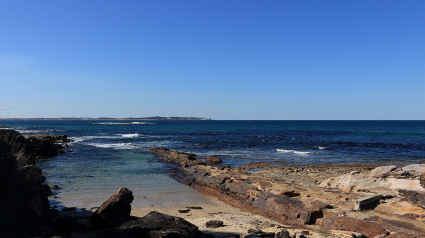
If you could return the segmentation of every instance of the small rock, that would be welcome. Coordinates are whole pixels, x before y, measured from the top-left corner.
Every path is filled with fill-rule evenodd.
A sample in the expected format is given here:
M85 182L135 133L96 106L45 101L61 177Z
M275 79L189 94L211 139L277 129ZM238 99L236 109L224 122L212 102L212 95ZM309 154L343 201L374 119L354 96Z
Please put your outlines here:
M256 234L250 234L248 235L247 235L243 238L259 238L261 237Z
M263 233L263 231L259 229L254 228L250 228L247 233L250 234L256 234Z
M71 211L76 209L76 207L66 207L62 208L62 211Z
M216 228L224 226L224 225L223 221L217 220L212 220L205 223L205 224L207 228Z
M222 162L223 161L219 158L214 156L206 156L205 159L205 163L208 164L214 165L215 164L221 164Z
M62 235L67 235L75 231L78 231L79 227L79 225L76 218L73 218L69 216L66 216L63 218L60 217L53 221L51 225L53 230L58 233Z
M264 233L260 233L259 236L262 237L275 237L275 233L273 232L262 232Z
M420 185L425 188L425 173L424 173L420 175Z
M223 238L240 238L240 235L236 234L231 234L233 235L228 235Z
M181 210L178 210L179 213L187 213L191 210L189 209L185 209Z
M274 237L279 238L290 238L290 234L289 233L286 229L282 229L280 232L276 233L276 236Z
M229 165L220 165L219 168L221 170L223 170L227 168L228 169L232 167Z
M49 185L51 184L48 185L50 189L56 190L59 189L59 185Z
M204 209L202 207L198 206L189 206L185 208L192 209L199 209L197 210L202 209Z

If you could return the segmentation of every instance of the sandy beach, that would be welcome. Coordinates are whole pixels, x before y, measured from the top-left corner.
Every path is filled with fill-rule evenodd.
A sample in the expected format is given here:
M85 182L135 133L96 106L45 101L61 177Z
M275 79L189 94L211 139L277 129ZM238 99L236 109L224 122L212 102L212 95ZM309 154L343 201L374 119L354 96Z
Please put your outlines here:
M248 234L248 229L260 229L265 232L278 232L284 226L274 221L264 217L236 208L217 199L203 194L191 187L183 184L171 178L167 182L169 183L168 193L154 193L154 188L143 196L143 191L137 188L133 189L134 197L131 216L142 217L152 211L157 211L166 214L183 218L195 225L203 232L211 234L217 237L223 237L231 235L239 235L242 237ZM70 211L63 212L63 215L70 215L74 217L88 217L113 193L96 196L93 194L69 194L59 199L54 199L64 210L75 207L77 208ZM225 226L217 228L207 228L205 223L211 220L222 220Z

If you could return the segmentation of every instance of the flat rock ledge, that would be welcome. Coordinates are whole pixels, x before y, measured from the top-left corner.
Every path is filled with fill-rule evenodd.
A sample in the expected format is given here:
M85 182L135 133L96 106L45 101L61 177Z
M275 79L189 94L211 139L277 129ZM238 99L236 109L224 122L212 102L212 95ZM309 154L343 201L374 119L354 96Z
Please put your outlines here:
M167 162L177 164L182 174L181 180L201 192L207 194L238 208L270 218L284 225L310 231L302 237L400 237L404 238L425 237L425 190L422 186L425 176L425 164L418 164L401 167L395 166L363 166L359 165L339 166L314 166L306 167L272 166L266 163L251 163L240 168L232 168L228 165L206 165L204 159L194 154L152 147L151 151L161 157Z

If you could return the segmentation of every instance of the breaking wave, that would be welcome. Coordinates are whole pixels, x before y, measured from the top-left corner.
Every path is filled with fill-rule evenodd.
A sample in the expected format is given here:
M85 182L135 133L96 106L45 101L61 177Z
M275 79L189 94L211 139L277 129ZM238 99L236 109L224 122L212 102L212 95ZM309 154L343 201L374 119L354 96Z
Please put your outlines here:
M155 124L151 122L96 122L98 123L94 123L92 124L105 125L133 125L150 124Z
M294 154L301 155L305 155L314 154L313 152L299 151L293 150L277 149L275 150L278 152L283 153Z

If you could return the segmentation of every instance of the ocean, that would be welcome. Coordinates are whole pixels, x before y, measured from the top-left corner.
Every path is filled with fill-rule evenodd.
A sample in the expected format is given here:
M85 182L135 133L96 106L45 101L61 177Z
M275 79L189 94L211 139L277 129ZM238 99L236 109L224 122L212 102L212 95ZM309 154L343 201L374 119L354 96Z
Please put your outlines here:
M169 175L172 165L167 164L149 152L148 148L154 146L194 153L202 156L215 155L223 159L223 163L236 167L252 162L264 161L297 166L318 165L369 164L399 164L423 163L425 159L425 121L222 121L218 120L202 121L83 120L1 120L0 125L12 127L24 134L37 133L66 134L75 141L69 144L73 151L39 163L49 183L59 185L62 189L57 192L58 198L67 197L75 200L96 199L110 196L121 186L132 188L137 196L145 198L140 205L154 204L163 199L166 203L176 199L175 193L181 191L182 194L190 192L190 188L175 182ZM175 195L168 198L171 191Z

